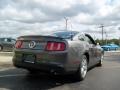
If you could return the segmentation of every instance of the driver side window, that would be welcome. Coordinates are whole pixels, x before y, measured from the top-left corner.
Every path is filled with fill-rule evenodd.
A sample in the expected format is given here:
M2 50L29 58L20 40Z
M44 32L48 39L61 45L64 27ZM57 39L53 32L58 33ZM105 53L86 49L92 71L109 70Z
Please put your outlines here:
M83 34L79 34L77 35L72 39L74 40L76 40L79 41L77 40L81 41L85 41L85 36Z

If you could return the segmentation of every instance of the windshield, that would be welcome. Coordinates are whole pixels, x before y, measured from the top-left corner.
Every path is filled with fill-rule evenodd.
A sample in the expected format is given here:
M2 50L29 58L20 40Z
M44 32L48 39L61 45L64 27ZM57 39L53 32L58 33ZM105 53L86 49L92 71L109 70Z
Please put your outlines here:
M78 32L76 31L62 31L58 32L55 32L50 35L60 37L66 39L70 39L74 37Z

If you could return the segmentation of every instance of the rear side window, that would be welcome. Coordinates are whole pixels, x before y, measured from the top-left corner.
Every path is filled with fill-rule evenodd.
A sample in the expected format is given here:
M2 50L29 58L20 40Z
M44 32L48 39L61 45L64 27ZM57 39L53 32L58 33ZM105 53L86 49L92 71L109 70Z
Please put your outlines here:
M83 34L79 34L75 36L73 40L76 40L85 41L85 36Z
M78 38L78 40L85 41L85 37L83 35L79 35Z

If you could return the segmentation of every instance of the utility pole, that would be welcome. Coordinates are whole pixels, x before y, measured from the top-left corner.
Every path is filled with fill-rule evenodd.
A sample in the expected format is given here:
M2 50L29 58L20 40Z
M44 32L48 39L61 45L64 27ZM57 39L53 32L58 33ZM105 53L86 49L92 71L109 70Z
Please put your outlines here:
M67 31L68 27L68 21L69 19L65 17L64 16L65 22L65 26L66 24L65 28Z
M120 44L120 36L119 38L119 46Z
M108 38L107 32L105 32L106 36L106 45L107 43L107 36Z
M101 28L102 32L102 44L103 42L103 37L104 25L102 23L101 26L98 28Z
M120 36L119 38L119 46L120 44ZM120 30L120 27L118 27L118 30Z

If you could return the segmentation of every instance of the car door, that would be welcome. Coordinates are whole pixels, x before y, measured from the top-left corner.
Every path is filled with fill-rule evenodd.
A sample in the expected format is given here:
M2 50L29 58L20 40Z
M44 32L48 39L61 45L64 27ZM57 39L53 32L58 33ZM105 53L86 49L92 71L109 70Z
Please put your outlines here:
M82 34L78 35L78 37L79 41L83 41L82 42L84 46L85 52L88 52L89 54L89 59L90 57L89 64L88 66L92 66L95 62L94 58L95 60L94 55L95 57L94 52L95 54L94 50L95 52L94 48L95 50L94 44L91 43L90 39L85 36L85 34ZM84 52L83 51L83 53L84 53Z
M75 53L72 55L75 55L71 57L73 58L73 57L76 58L72 60L75 60L73 61L78 63L73 64L73 63L69 66L73 66L71 67L76 69L77 68L78 68L80 62L78 61L82 60L79 58L83 58L80 56L82 56L84 52L85 38L84 34L79 33L79 34L76 35L71 42L73 43L72 50L73 48L72 53ZM74 57L74 56L75 56L76 57Z
M96 62L97 58L97 52L96 54L97 50L97 46L94 41L90 35L85 35L86 39L86 41L89 45L89 56L90 54L89 58L90 60L89 61L91 67L93 65L96 64L97 60Z

